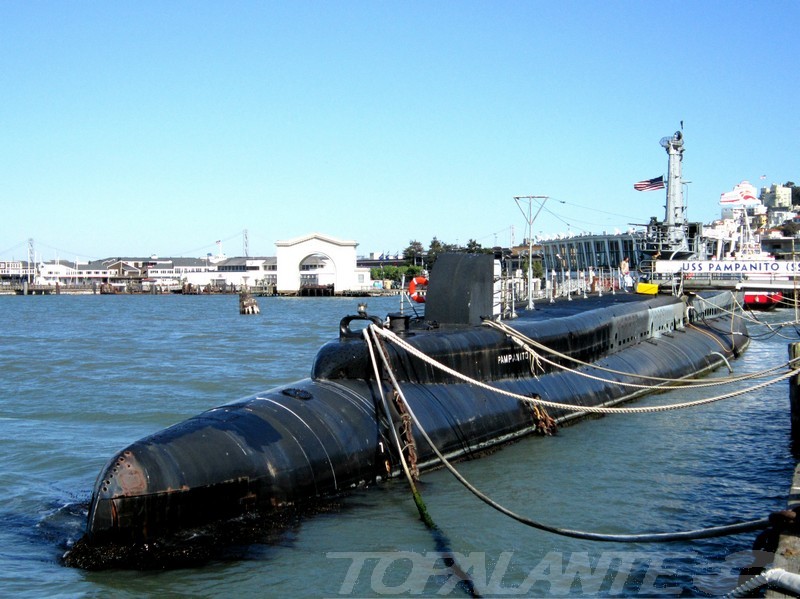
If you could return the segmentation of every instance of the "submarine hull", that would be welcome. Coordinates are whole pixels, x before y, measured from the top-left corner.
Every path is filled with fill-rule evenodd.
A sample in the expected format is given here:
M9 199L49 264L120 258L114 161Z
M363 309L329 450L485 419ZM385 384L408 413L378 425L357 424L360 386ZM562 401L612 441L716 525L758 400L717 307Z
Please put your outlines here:
M399 461L390 427L399 428L397 413L385 414L381 392L391 391L386 380L375 381L364 340L344 337L323 347L316 358L311 377L220 406L133 443L112 458L98 476L93 493L86 534L92 543L146 541L170 532L255 512L266 514L336 496L399 474ZM470 377L506 391L573 406L614 405L653 390L630 388L622 383L642 383L635 375L604 374L605 382L580 375L599 366L639 375L677 379L698 375L718 367L747 347L745 323L724 310L733 303L728 292L691 306L677 298L610 300L586 304L580 313L558 312L575 307L542 309L534 318L512 321L515 329L553 349L552 360L563 362L565 354L590 365L538 366L503 333L488 327L455 327L407 334L404 339L426 355ZM406 400L437 448L450 457L468 456L536 431L539 423L529 404L455 378L389 343L386 350ZM418 465L422 470L439 464L432 449L414 432ZM581 410L549 409L549 416L562 423L582 416Z

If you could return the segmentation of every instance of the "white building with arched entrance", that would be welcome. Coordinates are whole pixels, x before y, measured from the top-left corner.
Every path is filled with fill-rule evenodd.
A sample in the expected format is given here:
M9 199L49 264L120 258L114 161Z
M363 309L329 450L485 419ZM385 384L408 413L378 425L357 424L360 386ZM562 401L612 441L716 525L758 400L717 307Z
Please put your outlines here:
M294 239L276 242L277 254L273 257L227 257L223 254L201 258L161 258L157 256L124 258L119 257L79 264L60 261L39 264L28 273L36 278L37 284L86 285L105 283L121 289L148 289L152 287L168 290L182 289L188 285L197 292L211 292L247 286L286 295L336 295L365 292L372 288L370 268L357 266L356 242L343 240L315 233ZM3 270L3 265L13 264L0 262L0 286L9 269Z
M342 240L317 233L313 233L290 240L276 242L277 282L277 293L282 294L290 294L298 292L302 288L331 286L335 294L368 290L371 285L370 272L368 268L358 268L357 262L356 248L358 244L354 241Z

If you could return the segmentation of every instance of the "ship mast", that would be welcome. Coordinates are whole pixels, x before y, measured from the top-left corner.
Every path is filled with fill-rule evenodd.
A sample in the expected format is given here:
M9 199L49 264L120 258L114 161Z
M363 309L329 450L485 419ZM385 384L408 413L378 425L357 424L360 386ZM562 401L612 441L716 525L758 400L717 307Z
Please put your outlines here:
M663 137L659 143L666 149L668 156L667 197L665 220L667 226L668 240L669 245L675 249L689 249L686 240L686 228L687 222L683 197L682 176L682 161L684 149L683 137L681 131L677 131L672 137Z

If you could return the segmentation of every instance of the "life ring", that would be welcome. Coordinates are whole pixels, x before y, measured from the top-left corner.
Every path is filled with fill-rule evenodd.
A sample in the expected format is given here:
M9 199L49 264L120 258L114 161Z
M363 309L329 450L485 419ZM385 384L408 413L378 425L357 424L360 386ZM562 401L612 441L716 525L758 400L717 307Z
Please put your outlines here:
M418 303L425 303L425 296L422 290L417 291L417 286L428 286L428 281L425 277L419 276L413 278L409 284L408 290L410 298L414 301Z

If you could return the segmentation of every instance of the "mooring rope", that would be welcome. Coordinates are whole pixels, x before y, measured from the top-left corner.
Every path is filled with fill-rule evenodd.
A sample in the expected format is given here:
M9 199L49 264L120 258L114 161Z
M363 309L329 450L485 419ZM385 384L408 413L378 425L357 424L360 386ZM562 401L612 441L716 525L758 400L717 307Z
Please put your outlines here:
M405 459L402 445L394 425L387 398L383 390L383 386L379 368L375 355L372 339L368 331L376 325L363 329L362 334L369 351L376 382L392 436L395 442L400 460L412 493L414 501L421 519L429 530L433 533L437 549L440 553L445 554L445 560L448 566L459 578L469 597L480 597L472 579L460 566L456 560L447 538L431 517L424 502ZM413 420L415 420L405 398L399 390L399 385L390 366L390 362L383 346L378 337L374 335L374 345L378 348L385 370L389 374L393 388L398 395L399 400L403 402L407 411Z
M770 523L768 518L687 531L668 533L620 534L608 534L583 531L547 525L519 514L493 500L468 481L441 452L427 433L406 399L387 359L383 364L390 377L395 391L404 403L417 429L441 462L461 484L482 501L494 509L529 527L563 536L595 541L632 543L669 542L691 540L739 534L766 528ZM379 328L374 325L370 326L374 333L383 334Z
M526 336L507 324L491 320L485 320L484 325L500 330L513 339L517 338L555 356L572 362L582 366L613 374L667 383L674 389L685 388L698 388L720 386L729 383L738 382L761 377L780 368L791 366L792 360L757 372L730 377L723 377L716 379L712 382L670 378L642 375L637 373L622 371L587 362L550 348L539 342ZM564 366L556 362L551 364L559 368L567 370ZM599 379L611 382L618 382L608 379ZM630 383L618 383L627 385L634 386Z
M764 388L800 373L800 368L794 369L780 376L741 390L737 390L718 396L683 403L644 407L619 407L583 406L553 402L544 400L539 397L530 397L492 386L463 374L431 358L390 331L373 325L369 325L374 332L390 341L426 363L458 379L481 388L525 402L557 409L579 412L607 414L629 414L662 412L704 405L731 398Z
M530 354L535 363L543 362L566 372L572 373L585 378L602 382L609 382L621 386L639 389L653 389L657 387L684 388L697 388L699 385L676 385L666 382L655 385L648 385L629 382L612 380L575 369L569 368L545 357L539 354L523 342L515 337L511 337L513 341Z
M733 352L735 349L735 344L731 336L730 343L730 347L726 347L718 336L714 335L708 331L702 329L696 325L692 323L687 323L686 327L692 328L700 333L705 335L717 343L723 350L727 352ZM727 334L729 333L722 331L718 331L722 334ZM713 330L717 330L712 327ZM703 319L705 324L705 319Z
M374 372L375 378L382 404L394 442L396 446L401 465L411 489L414 500L423 521L429 528L436 528L435 524L429 516L427 509L417 488L409 466L405 458L403 445L400 440L394 425L392 415L387 398L384 393L379 370L375 357L373 345L370 341L369 334L369 329L365 328L362 333L369 351Z
M767 329L768 332L756 338L767 338L771 336L777 336L783 339L793 340L800 335L800 331L797 327L800 321L796 320L792 320L779 323L777 325L762 321L755 316L755 312L751 310L750 313L750 321ZM795 336L787 336L781 333L783 329L790 326L794 328Z
M657 385L647 385L621 381L605 378L575 369L571 369L566 366L541 355L515 336L509 335L511 339L531 355L534 363L544 362L556 368L593 380L615 384L621 386L642 389L651 389L668 387L672 389L692 389L721 386L763 376L767 373L792 364L793 361L800 361L800 357L759 372L735 377L729 377L716 379L712 382L679 385L672 381L680 382L684 379L665 379ZM584 366L626 376L641 376L633 373L626 373L596 365L590 364L573 359ZM725 358L721 356L726 363L730 369L730 366ZM645 377L658 379L659 377ZM567 357L564 353L560 355Z
M762 321L757 318L752 310L747 311L734 294L734 300L740 313L735 312L716 305L701 296L695 296L700 300L715 307L721 311L733 316L737 316L750 322L767 328L775 334L779 334L778 330L790 326L796 327L800 322L796 320L792 320L780 323L776 326ZM792 337L784 337L782 338L793 339ZM751 334L747 336L753 337Z

